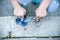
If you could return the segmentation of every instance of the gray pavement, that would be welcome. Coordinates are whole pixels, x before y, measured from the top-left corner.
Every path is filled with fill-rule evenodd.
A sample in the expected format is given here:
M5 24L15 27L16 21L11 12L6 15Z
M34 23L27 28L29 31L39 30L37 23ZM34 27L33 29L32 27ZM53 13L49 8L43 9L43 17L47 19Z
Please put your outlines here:
M60 29L60 23L59 25L60 21L60 17L47 17L42 20L39 25L38 24L30 20L34 17L27 17L29 18L25 21L28 21L28 25L26 26L27 30L25 32L24 28L26 28L21 26L22 25L17 25L15 22L16 17L12 16L6 16L4 17L0 17L0 33L1 31L0 37L8 37L9 36L9 32L11 32L11 36L14 37L25 37L38 36L60 36L60 32L59 27ZM37 24L39 26L38 28L37 26ZM3 29L3 30L2 31L2 29Z
M40 27L37 28L34 24L34 23L32 23L30 20L31 20L31 17L29 17L29 16L32 16L32 17L35 16L35 12L34 12L37 7L34 6L31 2L29 5L27 5L26 9L27 9L27 15L28 15L29 19L28 19L29 24L27 26L28 27L28 30L26 31L24 29L24 28L18 25L15 24L15 19L17 18L13 16L13 8L10 2L10 0L0 0L0 37L8 37L9 36L9 32L11 32L11 35L12 37L25 37L25 36L49 36L50 37L50 36L60 36L60 31L59 28L60 28L60 5L59 5L59 7L58 7L57 11L53 13L48 13L48 15L44 18L44 20L43 19L41 24ZM4 40L29 40L30 39L30 40L60 40L60 38L12 38L12 39L4 39ZM3 39L0 38L0 40L3 40ZM60 0L58 0L60 4ZM31 8L31 7L33 7ZM31 15L31 14L33 14ZM12 26L12 25L14 25ZM21 33L23 33L21 34ZM32 9L33 8L33 9ZM33 26L32 25L33 25Z

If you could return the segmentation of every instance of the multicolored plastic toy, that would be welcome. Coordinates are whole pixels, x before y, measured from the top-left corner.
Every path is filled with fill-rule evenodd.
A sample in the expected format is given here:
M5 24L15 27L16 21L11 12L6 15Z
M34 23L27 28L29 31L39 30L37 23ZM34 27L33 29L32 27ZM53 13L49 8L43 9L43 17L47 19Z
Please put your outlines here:
M23 27L27 25L29 23L27 22L26 21L27 17L25 15L23 20L22 20L18 18L16 20L16 24L21 25Z
M41 17L37 22L35 17L34 19L33 17L32 21L33 21L35 26L38 27L40 27L41 23L41 22L43 19L43 17Z

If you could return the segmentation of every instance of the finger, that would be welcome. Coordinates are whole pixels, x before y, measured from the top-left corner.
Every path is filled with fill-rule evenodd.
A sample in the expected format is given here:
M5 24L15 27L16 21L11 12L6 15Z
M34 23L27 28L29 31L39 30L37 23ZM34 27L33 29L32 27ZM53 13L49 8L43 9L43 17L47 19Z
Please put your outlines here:
M15 15L13 16L15 16L19 18L21 18L19 16Z
M18 17L22 20L23 20L24 16L22 16Z
M21 21L25 20L24 19L24 16L22 16Z
M24 15L26 15L26 12L24 12Z
M19 19L19 17L14 11L14 16L18 17Z
M41 17L37 16L36 17L36 21L39 21L39 18Z
M18 18L23 20L23 16L15 16Z

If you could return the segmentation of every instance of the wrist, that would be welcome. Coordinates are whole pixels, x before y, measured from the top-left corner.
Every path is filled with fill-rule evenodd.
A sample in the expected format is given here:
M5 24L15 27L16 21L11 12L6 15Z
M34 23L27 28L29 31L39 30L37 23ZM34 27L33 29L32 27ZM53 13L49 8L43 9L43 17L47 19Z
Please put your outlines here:
M19 6L18 7L14 7L14 9L21 9L23 7Z
M40 6L37 8L42 9L46 9L44 10L48 9L43 6Z

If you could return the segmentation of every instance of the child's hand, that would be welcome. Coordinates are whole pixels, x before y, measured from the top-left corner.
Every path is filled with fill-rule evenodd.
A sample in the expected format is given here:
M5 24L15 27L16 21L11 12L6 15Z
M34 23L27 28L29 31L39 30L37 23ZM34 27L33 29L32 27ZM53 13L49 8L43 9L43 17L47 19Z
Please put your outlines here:
M19 8L15 8L14 11L14 15L19 18L22 19L24 18L24 15L26 15L26 10L24 8L20 7Z
M36 21L38 21L38 19L42 18L40 17L45 17L47 14L46 9L42 8L37 8L35 12L36 14Z

